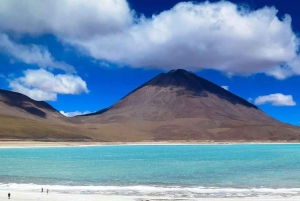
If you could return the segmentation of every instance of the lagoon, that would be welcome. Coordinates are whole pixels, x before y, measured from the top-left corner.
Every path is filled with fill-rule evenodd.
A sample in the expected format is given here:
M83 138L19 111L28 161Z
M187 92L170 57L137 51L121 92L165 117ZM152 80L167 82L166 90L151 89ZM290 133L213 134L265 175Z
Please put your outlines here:
M300 144L231 144L229 145L126 145L68 147L10 148L0 149L0 188L16 190L20 189L34 191L44 186L58 192L113 195L135 195L191 197L244 197L269 196L300 196Z

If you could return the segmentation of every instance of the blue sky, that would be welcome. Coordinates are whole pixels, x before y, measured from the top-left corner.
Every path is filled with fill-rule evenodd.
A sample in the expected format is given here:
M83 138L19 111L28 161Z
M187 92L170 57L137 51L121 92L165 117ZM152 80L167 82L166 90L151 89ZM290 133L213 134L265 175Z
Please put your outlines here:
M36 100L44 100L67 115L71 115L97 111L113 104L132 90L160 73L179 68L186 69L221 86L251 102L271 116L281 121L300 126L300 93L298 89L300 82L300 68L299 45L300 22L299 3L294 0L281 1L260 0L232 1L203 1L183 2L176 0L153 0L149 1L131 0L78 0L46 1L30 0L23 2L12 0L2 0L0 10L0 88L19 92L27 95Z

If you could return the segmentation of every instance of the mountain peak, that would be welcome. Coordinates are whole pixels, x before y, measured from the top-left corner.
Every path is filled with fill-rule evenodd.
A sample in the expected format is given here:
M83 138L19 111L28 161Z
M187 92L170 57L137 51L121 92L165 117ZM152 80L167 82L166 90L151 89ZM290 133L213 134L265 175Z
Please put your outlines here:
M241 98L237 96L217 85L205 79L183 69L175 69L177 70L172 70L167 73L162 73L140 87L148 86L169 87L177 87L185 89L187 91L191 92L193 96L207 96L208 92L216 95L220 98L229 101L234 104L238 103L248 107L258 108L256 106Z
M166 74L180 73L188 73L188 71L184 69L174 69L170 71Z
M191 79L193 74L183 69L175 69L177 70L172 70L167 73L162 73L153 79L148 82L149 85L168 86L168 85L173 86L171 85L177 86L184 85L183 81L188 82L194 81Z

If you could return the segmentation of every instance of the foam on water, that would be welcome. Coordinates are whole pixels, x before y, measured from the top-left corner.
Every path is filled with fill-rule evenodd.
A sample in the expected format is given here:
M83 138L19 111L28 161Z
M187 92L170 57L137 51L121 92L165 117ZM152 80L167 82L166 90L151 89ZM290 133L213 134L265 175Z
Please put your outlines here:
M300 197L300 188L289 188L291 189L283 188L278 189L262 188L243 189L233 188L213 188L197 187L161 186L72 186L50 185L22 184L0 184L0 190L8 190L34 192L39 192L41 188L48 189L52 192L65 193L74 193L91 194L114 195L123 195L146 196L159 196L177 197L201 198L203 197L208 198L235 197L258 197L262 196L279 197Z

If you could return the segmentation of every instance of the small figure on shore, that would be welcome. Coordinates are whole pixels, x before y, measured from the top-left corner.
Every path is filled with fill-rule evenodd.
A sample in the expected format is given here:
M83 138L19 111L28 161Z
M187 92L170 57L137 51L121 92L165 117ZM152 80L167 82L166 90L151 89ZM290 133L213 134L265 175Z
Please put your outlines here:
M47 189L47 196L49 192L49 189Z
M10 199L11 194L9 192L8 195L8 199Z
M43 193L43 188L41 188L41 192Z

